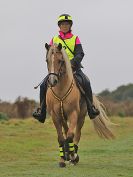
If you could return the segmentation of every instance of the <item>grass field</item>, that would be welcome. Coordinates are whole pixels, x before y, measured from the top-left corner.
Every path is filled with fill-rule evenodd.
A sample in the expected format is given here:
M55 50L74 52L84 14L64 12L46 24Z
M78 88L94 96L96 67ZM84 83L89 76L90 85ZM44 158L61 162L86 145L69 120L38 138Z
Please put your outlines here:
M1 121L0 124L0 177L67 177L65 176L74 177L133 177L133 118L112 118L113 122L119 123L119 126L114 128L114 131L117 137L115 140L108 141L103 140L99 138L94 130L90 120L86 117L85 125L82 130L82 135L81 140L79 146L79 151L80 161L78 165L72 166L68 164L66 168L60 169L58 166L58 161L59 157L57 138L56 132L51 120L49 118L45 124L41 124L31 119L23 120L17 120Z

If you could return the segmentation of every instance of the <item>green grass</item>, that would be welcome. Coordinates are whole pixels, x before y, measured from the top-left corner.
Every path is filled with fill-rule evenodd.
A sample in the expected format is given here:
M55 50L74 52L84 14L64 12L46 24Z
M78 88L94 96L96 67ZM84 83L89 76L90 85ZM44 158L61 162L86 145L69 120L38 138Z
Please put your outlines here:
M1 121L0 124L0 177L66 177L64 176L75 177L133 177L133 118L111 118L115 123L119 123L119 126L114 128L114 131L117 137L115 140L107 141L103 140L99 138L94 130L92 125L90 121L87 116L86 120L85 125L82 130L82 135L81 140L79 146L79 151L80 161L78 165L74 166L67 164L67 168L60 169L58 166L59 155L58 149L57 136L56 131L53 125L51 120L47 120L45 124L41 124L31 119L25 120L17 120Z

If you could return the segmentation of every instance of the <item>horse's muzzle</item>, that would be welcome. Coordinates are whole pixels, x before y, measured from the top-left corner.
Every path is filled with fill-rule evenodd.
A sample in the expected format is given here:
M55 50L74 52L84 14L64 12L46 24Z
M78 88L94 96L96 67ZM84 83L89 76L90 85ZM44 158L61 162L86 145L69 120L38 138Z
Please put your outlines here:
M58 82L58 74L54 73L50 73L49 75L48 82L51 87L57 86L56 85Z

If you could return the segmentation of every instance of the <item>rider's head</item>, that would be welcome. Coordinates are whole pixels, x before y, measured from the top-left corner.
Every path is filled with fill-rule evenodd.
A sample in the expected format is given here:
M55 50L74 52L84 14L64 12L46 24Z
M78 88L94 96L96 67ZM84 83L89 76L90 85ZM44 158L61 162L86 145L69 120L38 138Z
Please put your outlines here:
M70 15L66 14L63 14L59 16L58 19L58 25L60 29L63 33L66 33L71 30L72 24L73 24L72 17Z

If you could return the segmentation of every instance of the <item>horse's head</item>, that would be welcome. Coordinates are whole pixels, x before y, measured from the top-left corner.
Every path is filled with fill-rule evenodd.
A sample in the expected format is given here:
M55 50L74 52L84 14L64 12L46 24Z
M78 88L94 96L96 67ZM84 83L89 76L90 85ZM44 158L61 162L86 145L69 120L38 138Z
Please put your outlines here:
M56 45L58 44L55 44L51 46L49 46L46 42L45 47L47 49L47 53L46 58L47 65L49 76L49 80L48 80L51 87L54 87L59 81L60 77L62 77L64 75L65 67L62 51L62 44Z

